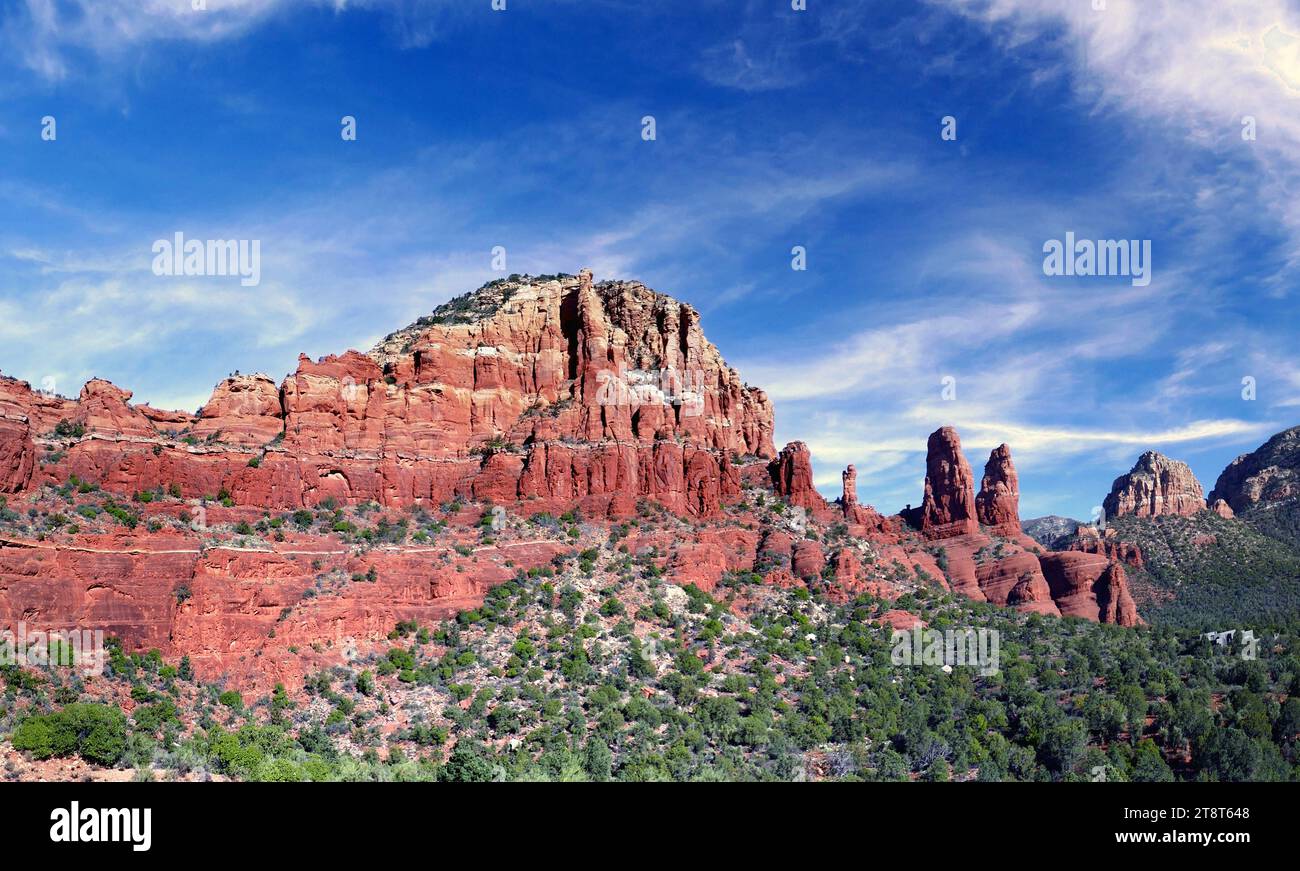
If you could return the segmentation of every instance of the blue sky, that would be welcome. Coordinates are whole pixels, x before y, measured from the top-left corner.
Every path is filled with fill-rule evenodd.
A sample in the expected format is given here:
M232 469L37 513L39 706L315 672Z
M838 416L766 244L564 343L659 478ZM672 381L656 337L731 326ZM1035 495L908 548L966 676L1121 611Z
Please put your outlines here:
M197 12L189 0L0 0L0 371L74 395L89 376L106 377L158 406L197 408L229 371L291 372L300 351L316 356L370 344L449 298L493 278L490 249L505 246L509 272L595 271L598 278L636 278L699 307L707 334L750 382L766 387L776 402L778 443L801 438L812 446L819 486L834 496L843 464L857 464L861 498L889 511L920 500L926 434L943 423L958 426L977 474L993 445L1010 442L1022 476L1022 513L1085 516L1145 448L1187 460L1208 490L1226 462L1300 419L1296 294L1300 241L1300 8L1288 0L882 0L783 2L511 0L497 13L489 0L210 0ZM189 238L261 239L262 282L153 276L151 244L180 230ZM1080 238L1152 240L1153 281L1143 288L1122 277L1045 277L1042 246L1070 230ZM790 269L792 246L807 247L808 270ZM342 116L357 118L357 141L340 139ZM642 116L656 117L657 140L641 140ZM957 140L940 138L942 117L957 118ZM57 140L41 139L43 117L56 118ZM941 398L943 377L956 378L956 400ZM1243 116L1255 118L1256 139L1242 139ZM1245 376L1256 379L1256 400L1241 398Z

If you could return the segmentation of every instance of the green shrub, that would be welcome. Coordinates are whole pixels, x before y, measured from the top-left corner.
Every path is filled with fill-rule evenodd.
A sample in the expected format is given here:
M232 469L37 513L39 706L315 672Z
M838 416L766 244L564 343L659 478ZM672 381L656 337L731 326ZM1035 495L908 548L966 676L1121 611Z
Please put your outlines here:
M29 752L38 759L76 754L91 762L103 765L113 765L121 759L126 750L126 717L120 709L96 703L73 703L54 713L29 717L14 732L12 742L15 749Z

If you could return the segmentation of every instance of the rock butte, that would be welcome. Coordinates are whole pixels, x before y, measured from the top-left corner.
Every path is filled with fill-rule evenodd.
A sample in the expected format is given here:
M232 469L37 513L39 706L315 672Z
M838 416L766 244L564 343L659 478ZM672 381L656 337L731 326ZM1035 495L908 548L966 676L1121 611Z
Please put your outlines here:
M892 599L898 592L867 565L897 561L966 596L1031 612L1134 625L1140 622L1121 566L1107 553L1046 553L1019 528L1018 481L1007 445L992 451L978 495L956 431L944 426L929 437L924 500L917 509L886 517L857 499L855 469L844 470L842 497L829 505L814 487L810 451L801 441L774 450L772 406L763 390L745 384L704 335L695 309L632 281L594 282L586 269L579 276L496 281L389 336L369 352L307 359L279 385L264 375L231 375L196 415L131 404L132 394L96 378L73 400L36 393L24 382L0 378L0 493L30 495L75 476L115 495L174 488L188 501L227 491L236 507L206 506L208 526L324 503L435 507L455 500L506 505L521 514L579 509L588 520L630 518L644 499L695 523L675 533L648 534L637 546L657 547L670 578L711 590L727 571L762 571L772 584L799 585L825 578L832 596L843 600L864 592ZM381 641L398 620L432 621L478 604L488 589L568 548L565 542L519 542L475 549L384 547L359 553L331 537L299 536L260 550L208 545L171 527L167 532L61 536L58 542L0 539L0 622L104 628L132 649L158 648L172 658L188 653L201 677L298 686L307 669L338 661L357 643ZM834 548L763 523L723 523L724 506L740 503L746 485L764 485L820 523L843 523L857 543ZM328 596L308 596L314 578L333 572L345 577L374 569L377 579ZM1164 487L1162 506L1184 489Z
M1149 451L1142 454L1130 472L1116 479L1102 505L1108 517L1131 515L1146 517L1169 515L1192 516L1207 507L1201 485L1186 464L1153 451Z

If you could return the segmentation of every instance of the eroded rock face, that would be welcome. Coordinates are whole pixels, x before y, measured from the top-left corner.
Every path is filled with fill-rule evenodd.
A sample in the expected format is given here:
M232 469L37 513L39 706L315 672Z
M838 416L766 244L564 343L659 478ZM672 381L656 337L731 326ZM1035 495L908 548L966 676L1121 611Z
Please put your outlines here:
M857 475L855 466L850 463L842 473L842 485L841 506L847 516L852 509L858 505L858 498L856 486Z
M29 420L23 408L12 402L6 401L4 393L0 391L0 493L13 493L25 487L32 474L35 452Z
M740 473L732 458L772 458L772 405L762 391L744 384L704 336L695 309L634 282L593 283L587 272L577 277L495 282L392 335L367 355L353 351L315 361L304 356L280 388L261 375L233 376L220 384L195 421L184 414L131 406L131 394L99 379L86 384L79 401L44 406L31 391L9 390L16 398L3 439L4 481L31 477L18 420L39 420L44 434L64 418L83 426L89 436L67 445L61 470L126 494L175 484L187 498L227 490L241 503L275 509L313 506L329 498L345 504L369 501L395 507L460 498L538 499L537 511L578 506L591 513L623 517L634 511L638 497L659 501L674 512L708 517L740 492ZM36 483L63 483L53 471ZM809 468L808 493L795 497L813 503Z
M226 444L257 448L269 443L283 433L284 419L279 388L268 375L237 375L225 379L217 386L209 402L204 406L191 430L196 437L206 439L210 437Z
M122 639L133 649L157 648L172 656L189 655L198 674L206 679L233 678L238 685L268 688L281 681L291 688L300 687L305 665L299 658L277 655L286 648L319 649L319 663L341 661L350 643L381 641L399 620L434 622L479 604L487 590L524 568L546 564L564 546L545 542L485 549L451 563L430 552L343 554L321 541L313 559L291 552L249 552L221 547L200 552L195 540L173 535L130 535L90 537L75 547L57 547L36 542L0 541L0 625L67 626L92 627ZM317 577L338 578L329 596L308 594ZM373 582L348 579L374 569Z
M826 564L826 559L821 544L815 541L802 539L793 543L792 556L792 572L796 578L805 579L819 576Z
M1300 500L1300 425L1276 434L1256 450L1238 457L1229 464L1219 476L1208 498L1212 504L1221 501L1235 514L1246 513L1259 506ZM1229 516L1221 508L1217 508L1221 516Z
M924 497L920 512L920 529L928 538L937 539L979 532L972 472L961 450L960 438L952 427L942 427L929 436L927 451L927 468Z
M778 495L786 498L790 504L812 510L821 510L826 508L826 503L814 486L810 451L803 441L790 442L769 465L769 471L774 489Z
M1102 505L1109 517L1128 515L1143 517L1167 515L1191 516L1207 507L1201 486L1185 463L1171 459L1153 451L1148 451L1141 456L1131 471L1117 479Z
M1141 622L1127 585L1127 579L1122 566L1103 555L1068 551L1045 554L1039 559L1054 601L1063 615L1080 617L1099 622L1110 622L1125 626L1134 626Z
M977 568L976 577L979 588L986 599L999 605L1010 606L1026 612L1056 615L1061 614L1052 597L1051 591L1043 575L1038 557L1031 553L1022 551L997 561L984 563Z
M36 467L37 447L34 440L48 431L54 430L58 423L72 415L75 404L57 397L48 397L34 392L26 382L0 376L0 493L16 493L30 486Z
M1068 549L1104 555L1114 561L1124 563L1140 569L1144 565L1144 558L1138 545L1121 540L1113 527L1109 527L1102 531L1091 525L1079 525L1074 539Z
M31 440L29 427L25 421L0 418L0 493L13 493L23 488L31 476L34 463L35 450Z
M496 282L387 338L368 355L401 392L379 390L371 373L352 373L355 381L409 407L406 414L392 413L416 423L436 423L451 447L501 437L515 443L558 437L587 441L632 440L645 444L672 438L699 447L765 458L773 457L771 405L763 391L745 385L702 333L698 313L690 306L633 282L594 283L586 270L579 277L545 281Z
M868 535L896 540L901 531L902 525L898 518L885 518L872 506L859 504L856 486L857 477L856 468L850 464L842 474L842 495L839 502L845 521L856 534Z
M813 578L840 602L863 593L894 599L908 574L974 598L1042 614L1070 614L1131 625L1137 618L1122 570L1101 554L1034 554L1019 533L1016 474L1005 445L992 454L978 499L956 432L945 427L930 436L924 504L909 519L922 534L858 502L855 469L846 469L838 513L814 489L810 449L796 441L774 455L771 406L763 392L743 384L702 335L695 310L627 281L596 285L587 273L574 278L497 282L390 336L371 352L307 359L279 386L264 375L236 375L221 383L198 415L130 405L131 394L99 379L87 384L77 401L35 393L25 383L0 378L0 492L18 493L79 478L115 495L165 490L168 503L147 510L181 512L186 500L228 492L236 506L207 502L208 522L220 527L303 506L373 502L394 509L468 501L471 517L489 502L519 513L561 513L576 506L588 520L653 512L644 499L698 523L669 523L628 544L675 580L713 590L728 572L758 572L771 584L796 587ZM132 648L189 654L203 679L245 678L256 686L299 685L305 669L333 664L358 640L380 642L398 620L429 622L479 604L487 589L572 547L571 541L525 541L489 546L353 549L319 531L252 551L175 528L149 534L70 534L53 541L0 539L0 624L18 619L102 627ZM811 515L809 530L767 511L740 518L722 511L752 485L766 486ZM319 654L311 661L281 655L291 646Z
M1022 532L1018 515L1019 491L1018 476L1012 460L1009 445L1003 444L993 450L986 465L980 490L975 499L979 523L992 528L996 534L1018 534Z
M1235 513L1229 504L1223 498L1217 498L1209 506L1210 510L1224 519L1231 519L1235 517Z
M157 431L152 422L140 411L128 404L133 394L101 379L93 379L84 385L78 400L75 420L83 425L87 431L112 438L131 437L147 439L157 436Z

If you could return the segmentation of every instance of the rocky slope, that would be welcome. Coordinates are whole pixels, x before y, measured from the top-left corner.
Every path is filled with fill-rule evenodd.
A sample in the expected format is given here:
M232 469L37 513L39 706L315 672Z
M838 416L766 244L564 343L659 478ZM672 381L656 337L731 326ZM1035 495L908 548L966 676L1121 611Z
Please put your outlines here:
M1048 515L1023 521L1022 528L1025 534L1047 549L1055 549L1058 543L1074 534L1079 527L1084 524L1080 521L1057 515Z
M1276 434L1256 450L1238 457L1220 474L1209 497L1212 505L1223 504L1266 533L1288 542L1300 543L1300 425Z
M1223 471L1207 500L1200 497L1200 486L1185 465L1150 451L1143 455L1130 473L1118 479L1104 503L1109 519L1104 529L1084 524L1055 545L1105 557L1125 566L1134 596L1144 613L1163 623L1211 629L1232 623L1275 623L1290 619L1300 604L1300 490L1297 485L1300 462L1300 430L1299 426L1277 434L1255 451L1238 457Z

